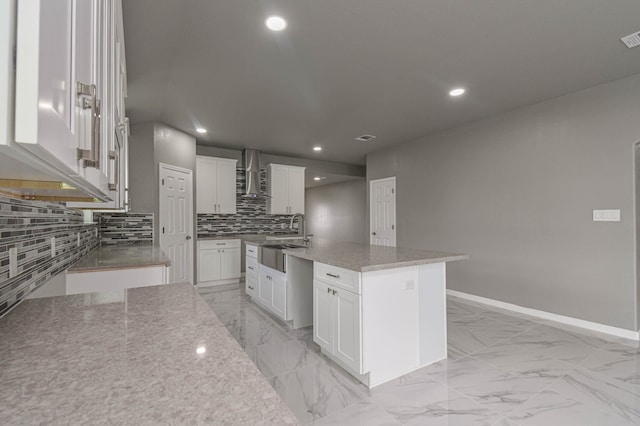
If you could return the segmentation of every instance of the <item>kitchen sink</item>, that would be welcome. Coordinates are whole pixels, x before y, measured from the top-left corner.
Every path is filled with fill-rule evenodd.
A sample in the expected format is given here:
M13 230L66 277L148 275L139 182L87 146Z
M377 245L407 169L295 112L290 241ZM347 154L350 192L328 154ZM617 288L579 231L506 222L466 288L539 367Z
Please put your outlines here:
M304 248L304 245L287 243L288 244L269 244L260 246L259 250L258 259L259 263L270 268L283 272L286 272L286 256L283 252L283 250L297 248Z
M285 244L269 244L261 246L267 248L283 250L283 249L298 248L302 248L306 247L306 246L298 244L292 244L289 243Z

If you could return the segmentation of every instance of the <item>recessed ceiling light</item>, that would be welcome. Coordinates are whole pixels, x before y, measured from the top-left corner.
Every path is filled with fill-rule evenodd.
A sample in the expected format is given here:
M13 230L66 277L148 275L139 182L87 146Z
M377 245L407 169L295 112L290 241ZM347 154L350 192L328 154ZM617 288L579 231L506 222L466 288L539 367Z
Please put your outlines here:
M449 92L450 96L455 97L457 97L462 95L465 93L465 89L463 88L455 88Z
M313 149L314 151L318 152L323 150L324 149L320 146L314 146Z
M355 140L365 142L373 139L377 137L375 135L365 134L355 138Z
M204 346L198 346L196 350L196 353L199 354L204 354L206 351L206 347Z
M273 31L281 31L285 29L287 25L287 23L282 17L278 16L271 16L265 20L265 23L268 28Z
M319 181L325 178L323 177L318 176L314 177L315 182L316 181Z
M207 133L207 129L200 127L196 129L197 132L201 134L203 134Z

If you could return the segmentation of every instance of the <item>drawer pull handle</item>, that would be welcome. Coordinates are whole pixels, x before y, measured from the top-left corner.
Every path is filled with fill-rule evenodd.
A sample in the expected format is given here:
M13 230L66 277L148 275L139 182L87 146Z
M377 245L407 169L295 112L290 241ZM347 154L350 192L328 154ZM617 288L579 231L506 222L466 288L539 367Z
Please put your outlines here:
M337 294L337 291L336 290L332 290L332 294L335 295Z
M254 288L252 286L248 286L249 289L253 290Z
M327 276L338 279L340 278L340 276L336 274L326 273Z
M327 292L330 294L332 290L329 288L328 287Z
M226 243L216 243L216 245L226 245Z
M252 267L248 267L248 269L253 270L255 269Z

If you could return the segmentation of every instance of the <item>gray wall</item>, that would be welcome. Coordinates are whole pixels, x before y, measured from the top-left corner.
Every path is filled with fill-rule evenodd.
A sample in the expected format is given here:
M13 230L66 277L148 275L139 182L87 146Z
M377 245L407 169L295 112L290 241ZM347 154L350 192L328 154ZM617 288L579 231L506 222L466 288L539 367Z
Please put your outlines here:
M305 208L308 232L314 234L315 237L325 238L333 240L361 243L368 243L367 216L368 212L366 198L366 183L363 179L349 181L307 189L305 195Z
M467 253L472 259L448 264L448 288L524 306L637 331L634 231L634 143L640 140L640 74L632 77L554 99L369 155L367 161L367 179L397 175L397 245ZM622 222L592 222L592 209L621 209Z
M195 138L187 134L160 123L146 123L137 125L131 127L129 166L129 192L131 200L131 212L138 213L153 213L155 218L159 218L159 192L158 188L159 174L159 163L165 163L194 171L193 178L193 192L195 201ZM158 236L158 219L154 223L154 236ZM196 220L194 211L194 230Z

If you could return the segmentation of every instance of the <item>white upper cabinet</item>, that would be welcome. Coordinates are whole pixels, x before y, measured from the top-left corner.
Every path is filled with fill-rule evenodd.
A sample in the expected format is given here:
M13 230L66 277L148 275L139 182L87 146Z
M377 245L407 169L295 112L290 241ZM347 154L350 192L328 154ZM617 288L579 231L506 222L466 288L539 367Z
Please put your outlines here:
M74 197L83 196L108 201L117 196L115 188L122 183L122 150L126 145L121 134L125 122L123 101L126 89L121 0L6 0L0 6L0 54L4 60L0 69L0 140L2 178L24 180L44 180L67 183L59 189L75 188ZM20 168L9 163L9 158L20 161Z
M269 164L267 167L267 182L269 198L267 200L267 210L269 214L285 214L304 213L305 199L305 191L304 187L305 171L304 167L291 166L275 164Z
M84 168L88 180L99 179L101 187L109 194L111 201L99 203L69 203L69 206L79 208L127 210L128 202L128 147L129 127L125 112L124 101L126 97L126 67L124 45L124 34L121 1L99 1L96 18L98 36L95 51L95 76L97 93L101 108L98 130L102 149L99 154L101 166L98 173L95 168Z
M203 156L196 156L196 195L197 213L222 214L236 214L236 168L237 160Z
M72 176L79 175L77 124L77 104L83 101L92 102L95 97L88 94L79 100L77 95L76 78L84 78L89 91L93 82L91 78L90 41L94 38L82 32L91 30L86 25L76 26L84 20L90 25L94 18L90 9L85 7L82 1L21 0L17 5L15 97L15 141L32 153ZM77 44L84 36L85 42Z

